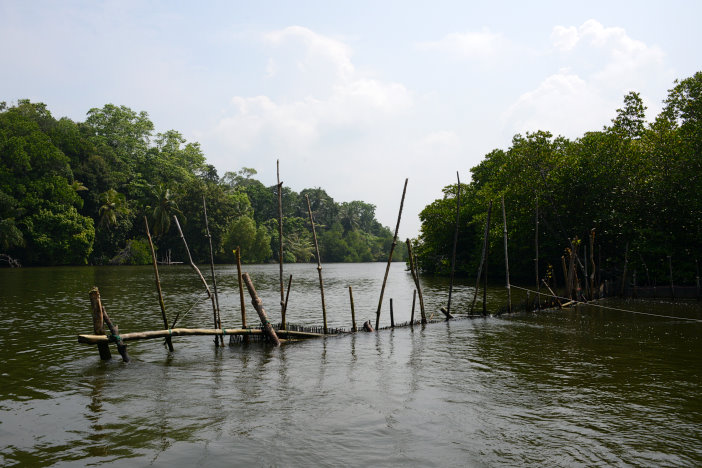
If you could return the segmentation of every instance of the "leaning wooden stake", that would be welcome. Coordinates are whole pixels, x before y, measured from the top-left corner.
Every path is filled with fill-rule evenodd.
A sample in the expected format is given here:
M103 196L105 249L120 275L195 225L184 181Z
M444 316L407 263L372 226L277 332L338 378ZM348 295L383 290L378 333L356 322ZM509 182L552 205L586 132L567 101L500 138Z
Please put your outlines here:
M457 246L459 226L460 204L460 192L461 192L459 172L457 170L457 182L456 205L456 216L451 263L449 290L447 310L450 314L451 306L452 292L454 279L455 269L456 252Z
M209 229L205 197L204 193L202 198L203 202L204 217L206 230L206 236L209 242L210 258L210 266L215 302L215 328L222 328L220 311L216 279L214 268L213 250L212 243L212 238ZM224 346L223 336L215 337L215 345L219 339L220 346Z
M282 323L285 323L284 287L283 278L283 224L282 201L282 183L280 179L279 160L277 160L277 184L278 206L278 220L279 242L279 271L280 293L281 319Z
M418 266L412 250L411 240L407 237L406 243L408 250L408 256L410 264L410 270L416 287L416 291L419 297L419 301L421 318L421 323L426 324L427 322L424 305L423 299L423 295L421 285L419 281Z
M562 309L562 304L560 300L556 294L553 291L545 280L542 280L543 283L547 288L551 294L558 304L560 309L561 307Z
M272 326L263 307L262 301L259 297L248 273L244 273L242 276L252 300L252 303L260 318L264 332L275 346L280 346L280 342L275 331Z
M417 291L418 290L414 289L413 294L413 299L412 303L411 316L410 325L414 325L415 307L416 303Z
M391 266L393 254L397 241L399 228L403 207L406 191L408 180L406 177L404 185L401 201L397 222L387 264L380 295L376 317L375 329L378 329L379 325L383 297L389 272Z
M118 327L112 323L101 301L98 289L99 288L95 287L90 291L91 304L93 304L94 315L98 308L105 323L110 331L111 335L110 340L115 342L119 353L125 363L131 361L128 355L126 346L123 342L118 330ZM101 350L101 359L105 359L103 355Z
M350 304L351 310L352 326L351 331L356 333L357 329L355 317L355 311L353 295L351 286L348 286L349 290Z
M325 302L324 289L321 260L320 255L316 233L314 221L312 215L311 207L308 195L305 195L307 203L309 217L312 229L313 236L315 247L317 263L317 268L319 280L321 296L322 307L323 317L323 326L325 335L328 331Z
M485 229L484 234L484 239L481 260L479 264L478 272L476 281L476 285L474 291L474 296L471 305L470 309L470 313L472 314L477 298L482 272L483 267L486 261L487 256L488 240L490 220L491 214L492 202L490 202L488 206ZM485 305L483 308L485 309Z
M508 237L504 197L502 197L501 202L503 218L503 224L504 246L505 259L506 277L506 286L508 297L508 312L511 313L512 311L511 289L510 280L509 264L508 253Z
M153 265L156 285L162 317L164 325L164 329L169 329L162 292L155 251L149 228L147 217L144 216L145 225L147 236L149 242ZM174 350L170 336L166 338L166 343L170 352L174 352Z
M102 306L99 291L97 287L90 290L89 295L91 301L91 305L93 322L93 330L96 335L104 335L104 321L102 311ZM101 360L111 360L111 353L107 342L98 344L98 349Z
M284 308L285 312L287 312L288 303L291 286L293 276L292 273L289 277L289 279L286 291L285 301ZM281 329L284 330L286 329L286 325L283 321L283 323L281 323Z
M535 218L535 275L537 291L537 310L540 310L540 287L541 285L539 279L539 213L538 196L536 197Z
M214 321L214 328L218 328L217 317L217 309L216 305L215 298L207 284L205 279L200 271L193 261L192 257L185 238L178 220L177 216L174 215L174 219L177 229L185 248L191 268L194 270L200 279L212 304L213 313ZM215 338L215 344L217 341Z

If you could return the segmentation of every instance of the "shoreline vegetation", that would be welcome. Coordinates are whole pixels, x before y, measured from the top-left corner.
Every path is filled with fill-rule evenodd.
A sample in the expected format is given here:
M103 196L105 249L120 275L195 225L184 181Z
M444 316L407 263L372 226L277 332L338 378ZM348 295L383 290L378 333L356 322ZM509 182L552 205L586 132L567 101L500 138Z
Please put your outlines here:
M85 122L75 122L67 118L54 119L45 104L21 100L15 105L0 104L0 266L47 266L60 265L151 264L151 255L142 220L145 216L152 227L159 262L183 261L185 254L179 235L172 224L173 215L180 219L185 237L192 240L192 256L196 262L209 263L210 253L207 240L210 233L214 260L218 263L234 263L236 248L241 247L243 263L266 263L278 261L279 243L278 216L278 187L282 187L284 262L311 262L316 255L308 220L308 199L318 232L320 255L325 262L356 262L385 261L394 237L390 230L375 219L375 206L361 201L337 202L322 188L307 188L298 193L283 185L266 186L255 178L256 169L246 167L220 176L214 166L208 164L198 143L187 142L180 133L174 130L154 134L154 126L147 114L111 104L89 110ZM209 233L205 228L203 198L209 212ZM406 255L401 245L394 261L403 261Z
M501 253L503 241L503 220L494 218L486 228L489 202L498 203L502 197L506 206L506 227L509 232L509 267L513 280L526 284L540 284L545 278L551 285L564 286L574 266L566 267L574 250L578 272L588 266L592 275L596 263L598 279L616 285L616 293L638 287L671 287L678 284L699 285L699 266L702 249L702 71L675 83L663 104L663 109L650 124L645 119L645 105L637 92L628 92L610 125L572 140L543 131L515 135L508 150L497 149L487 154L483 161L471 169L471 183L460 185L460 213L456 224L458 183L443 188L444 197L427 205L420 215L421 235L412 243L420 270L429 275L450 275L455 226L459 232L454 267L457 275L472 277L481 263L484 233L487 228L487 244L491 282L505 276L505 261Z
M196 143L187 142L177 130L156 133L147 113L111 104L89 110L85 122L53 118L45 104L21 100L15 105L0 105L0 266L150 264L151 257L141 219L148 217L160 261L182 261L186 254L171 222L175 214L181 221L185 237L192 240L192 256L197 263L207 263L210 256L202 207L206 198L214 262L234 263L236 247L241 247L243 263L271 263L279 260L278 196L282 203L283 262L345 262L385 261L396 240L390 230L375 219L375 206L361 201L336 203L322 188L307 188L298 193L281 184L266 186L254 177L257 170L247 167L220 176ZM515 135L508 150L495 149L471 170L470 182L445 186L443 198L431 202L421 213L421 236L411 241L419 271L426 275L474 276L482 257L485 229L487 233L486 252L492 278L504 276L505 262L500 253L504 227L496 220L486 226L488 204L504 198L512 275L514 281L561 283L560 263L581 246L597 264L598 279L618 282L645 285L699 283L699 253L702 249L702 71L673 84L660 114L650 123L646 121L644 103L637 92L628 92L610 125L572 140L543 131ZM320 253L316 256L308 214L308 198L316 227ZM393 261L406 261L408 248L398 241ZM594 234L596 242L585 246Z

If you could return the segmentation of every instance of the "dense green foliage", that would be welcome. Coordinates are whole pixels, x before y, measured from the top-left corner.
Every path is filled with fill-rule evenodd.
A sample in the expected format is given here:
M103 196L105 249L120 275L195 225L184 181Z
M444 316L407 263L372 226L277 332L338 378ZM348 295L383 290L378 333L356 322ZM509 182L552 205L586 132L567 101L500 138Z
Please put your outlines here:
M695 277L695 260L702 250L702 72L676 83L664 103L663 110L653 123L646 124L643 103L637 93L629 92L611 125L572 141L543 131L514 136L510 149L491 151L480 164L471 169L472 182L462 185L457 270L461 274L475 274L480 258L488 201L494 202L489 236L491 278L504 277L500 197L504 196L509 234L510 268L512 276L524 281L534 282L535 207L537 198L540 208L540 275L544 275L549 263L560 273L560 259L571 238L587 239L592 227L596 233L596 259L601 258L605 274L614 275L623 265L627 245L630 272L637 268L642 282L664 282L668 275L667 257L671 255L677 281L692 282ZM420 267L429 274L446 274L449 268L455 221L455 184L444 189L444 197L428 205L421 213L422 229L416 248Z
M154 126L145 113L110 104L88 111L86 121L77 123L66 118L54 119L44 104L22 100L12 107L0 102L0 254L8 255L26 265L103 264L141 264L150 262L150 253L145 238L144 216L148 219L161 259L170 250L172 260L184 260L185 252L172 217L177 215L195 261L209 260L209 249L204 222L203 199L207 202L208 220L216 262L234 261L233 249L241 245L243 262L270 262L278 258L277 185L266 186L254 178L256 170L248 168L219 177L215 168L207 163L198 143L188 143L176 130L154 134ZM318 234L322 260L326 262L386 260L393 234L375 220L375 206L359 201L338 204L321 188L306 189L299 193L284 187L282 192L284 220L284 259L288 262L309 262L315 255L305 196L309 196ZM404 260L404 250L399 249L395 260Z

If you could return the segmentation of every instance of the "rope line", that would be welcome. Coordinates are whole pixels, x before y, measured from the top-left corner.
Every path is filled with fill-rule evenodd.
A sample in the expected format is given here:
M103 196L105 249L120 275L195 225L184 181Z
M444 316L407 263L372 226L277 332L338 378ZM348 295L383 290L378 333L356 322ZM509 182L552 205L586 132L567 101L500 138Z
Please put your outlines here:
M635 314L651 316L662 318L674 319L702 323L702 319L689 318L685 317L657 314L646 312L636 311L606 306L589 302L573 301L575 303L579 305L580 304L611 310ZM518 287L520 286L510 285L514 288L519 289L539 295L543 295L549 297L555 297L564 300L569 301L572 299L569 298L542 293L526 288Z

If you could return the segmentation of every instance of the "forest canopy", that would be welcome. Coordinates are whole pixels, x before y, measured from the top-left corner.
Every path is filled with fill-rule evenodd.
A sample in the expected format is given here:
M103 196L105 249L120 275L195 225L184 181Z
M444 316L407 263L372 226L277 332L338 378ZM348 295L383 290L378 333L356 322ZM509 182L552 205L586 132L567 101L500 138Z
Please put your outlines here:
M277 185L267 186L255 178L256 169L245 168L219 176L215 167L208 163L198 143L189 142L175 129L156 134L147 113L111 104L88 110L85 122L75 122L67 118L54 119L45 104L21 100L14 105L0 104L0 262L17 261L23 265L142 264L151 262L146 235L144 216L148 221L161 259L170 252L172 260L184 260L185 253L172 219L177 214L195 261L210 259L203 210L203 197L206 203L215 261L230 262L234 260L233 250L241 246L243 262L251 263L268 262L278 258ZM375 219L375 206L361 201L337 202L322 188L306 188L299 193L282 186L284 255L285 262L309 262L315 257L306 198L309 197L319 239L320 257L325 262L353 262L386 260L393 238L392 232ZM395 253L395 260L404 260L404 249Z
M532 285L535 280L535 216L537 200L539 205L540 277L546 276L549 267L557 274L560 270L560 259L571 240L580 239L584 245L593 228L596 236L595 258L601 259L605 271L612 275L628 261L630 271L638 270L641 283L666 282L673 264L676 281L691 283L699 273L696 269L702 246L702 72L675 82L663 104L663 111L649 124L645 118L645 105L637 92L627 93L611 124L600 130L591 131L574 140L554 136L545 130L515 135L508 150L497 149L487 154L482 162L470 170L471 182L461 185L461 204L456 265L459 274L474 275L480 260L488 203L494 202L489 235L491 277L504 278L502 218L500 199L504 197L509 237L510 270L513 276ZM419 265L426 274L446 274L450 268L455 222L457 183L443 188L444 197L434 201L421 212L421 235L415 242Z

